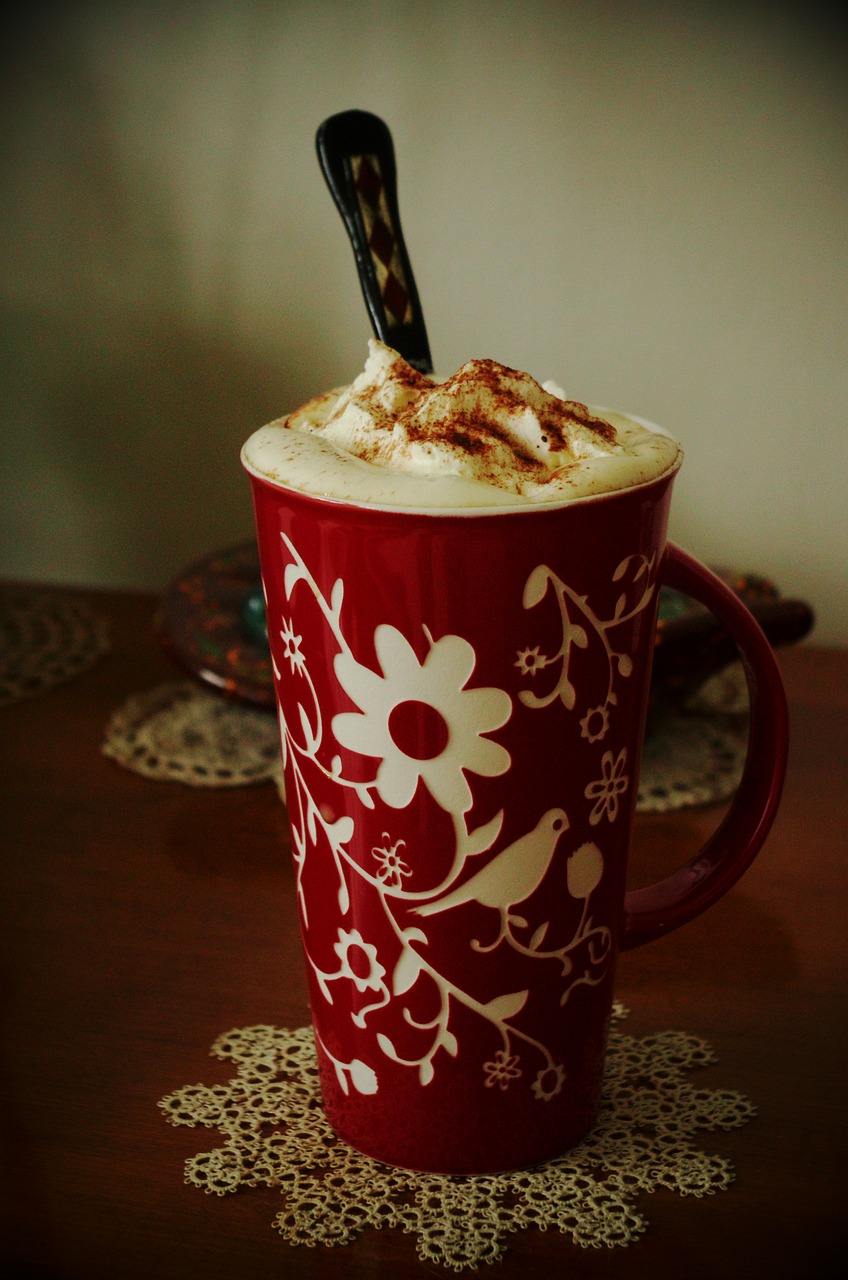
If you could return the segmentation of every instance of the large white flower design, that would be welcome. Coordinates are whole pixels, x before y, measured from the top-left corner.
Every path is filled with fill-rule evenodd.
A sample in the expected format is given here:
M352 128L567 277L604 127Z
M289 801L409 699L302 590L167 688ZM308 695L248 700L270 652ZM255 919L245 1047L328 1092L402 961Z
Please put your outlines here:
M411 802L420 779L441 808L453 814L465 814L474 802L464 770L488 778L506 773L512 759L505 748L483 736L501 727L509 718L512 708L510 696L500 688L465 688L475 667L476 655L471 645L460 636L448 635L432 644L422 663L405 637L391 625L380 625L375 632L375 647L382 675L360 664L347 651L336 655L335 676L361 711L340 713L333 718L332 730L340 745L380 761L374 785L385 804L401 810Z

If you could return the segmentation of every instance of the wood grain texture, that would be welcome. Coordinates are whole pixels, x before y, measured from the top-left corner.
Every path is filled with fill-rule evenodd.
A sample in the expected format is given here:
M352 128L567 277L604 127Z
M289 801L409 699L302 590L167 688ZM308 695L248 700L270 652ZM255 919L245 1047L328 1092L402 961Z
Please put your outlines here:
M355 1245L338 1250L292 1249L271 1227L280 1197L271 1189L213 1199L182 1183L183 1159L216 1144L214 1133L169 1127L156 1106L158 1099L183 1084L227 1079L228 1068L207 1055L212 1041L226 1029L261 1022L293 1027L308 1022L284 810L272 784L214 792L140 778L105 758L99 749L108 718L126 698L176 675L154 637L152 595L86 592L83 598L113 621L113 652L69 684L0 711L2 878L0 936L3 1254L16 1277L135 1278L398 1277L442 1273L418 1263L412 1238L393 1231L366 1233ZM624 1250L581 1251L552 1231L514 1236L499 1274L703 1280L833 1275L844 1230L846 951L845 903L848 884L848 652L801 646L781 654L792 712L791 768L777 824L754 867L717 907L681 931L620 958L618 995L632 1011L627 1028L637 1034L677 1027L709 1039L719 1060L702 1074L704 1087L739 1089L758 1103L758 1117L739 1131L699 1135L698 1146L729 1156L737 1173L731 1190L702 1200L659 1192L641 1203L650 1225L642 1241ZM643 884L684 860L719 820L720 808L639 819L630 882Z

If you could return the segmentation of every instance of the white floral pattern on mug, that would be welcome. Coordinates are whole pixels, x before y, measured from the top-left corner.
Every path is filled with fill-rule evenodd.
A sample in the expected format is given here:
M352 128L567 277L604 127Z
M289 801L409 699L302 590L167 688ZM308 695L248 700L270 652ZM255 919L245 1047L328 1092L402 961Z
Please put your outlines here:
M580 721L581 731L581 736L587 740L589 744L593 744L604 739L609 729L610 719L607 703L590 709Z
M491 912L491 931L482 936L476 922L464 941L478 960L507 948L523 960L561 973L560 1010L579 987L599 985L610 970L613 932L598 912L608 856L601 844L585 841L567 852L567 891L581 915L563 932L552 928L545 897L538 893L558 844L567 841L571 822L556 798L531 826L504 834L505 810L473 818L477 779L502 777L514 764L508 749L494 738L512 715L560 704L579 719L580 735L590 752L613 732L619 685L633 672L623 635L614 648L609 634L643 611L652 595L653 583L644 584L628 612L622 599L607 620L542 564L530 576L523 607L535 608L547 595L561 617L562 643L548 656L536 644L517 651L518 679L532 681L550 667L556 683L514 696L505 688L472 685L479 652L461 635L447 634L435 640L427 626L410 638L388 623L377 624L366 656L349 643L345 583L339 578L325 594L285 532L285 597L305 589L316 603L337 646L332 671L350 707L325 718L296 613L279 619L280 658L296 680L296 693L279 713L296 881L307 958L318 992L330 1006L336 1002L359 1034L336 1055L318 1038L344 1092L377 1093L384 1059L416 1073L422 1087L433 1081L440 1061L463 1052L454 1021L459 1008L487 1022L502 1044L481 1066L481 1086L499 1093L526 1088L541 1105L563 1092L567 1068L523 1016L531 988L492 986L484 999L453 977L429 917L475 905ZM388 821L359 851L360 826L379 801L397 812L412 804L420 788L451 817L454 834L453 860L438 883L422 889L413 878L421 852ZM585 788L590 823L615 820L628 782L626 750L604 753L600 778ZM329 969L314 943L305 878L315 858L322 858L321 883L327 909L338 913ZM572 650L592 646L602 656L601 683L589 692L570 666ZM371 938L356 926L368 917L353 909L366 895L380 925ZM326 803L314 787L318 781L339 790L340 807ZM421 994L428 989L427 1016L420 1020ZM631 565L629 559L613 575L619 581ZM329 735L354 761L335 753Z
M508 693L498 688L465 688L475 666L476 655L471 645L461 637L449 635L433 643L422 663L405 637L395 628L384 624L375 631L375 647L382 675L357 662L348 652L337 655L335 663L336 678L361 711L336 714L331 728L339 743L359 754L380 759L374 785L383 802L399 810L411 803L420 779L441 808L451 813L466 813L474 801L464 771L488 777L503 775L512 763L506 748L484 737L507 722L513 706ZM412 734L403 734L398 714L406 708L424 722L429 731L429 741L414 742Z
M403 839L392 843L388 833L384 831L383 836L384 845L380 846L374 846L371 851L378 864L377 879L391 888L401 888L403 878L411 876L412 870L400 855L399 850L405 846Z
M292 621L284 618L280 634L284 647L284 656L289 662L293 673L297 670L302 672L305 666L305 658L301 650L302 639L300 635L295 634Z
M508 1049L501 1049L496 1052L493 1060L485 1063L483 1068L486 1076L485 1085L490 1088L496 1085L504 1092L512 1081L521 1077L522 1072L518 1064L520 1060L518 1055L510 1055Z
M333 945L340 962L339 976L351 980L358 991L362 993L369 989L378 991L382 988L386 970L379 962L377 948L363 939L360 932L355 929L349 931L338 929L338 941Z
M611 750L604 753L601 764L602 770L602 779L588 783L584 793L587 799L592 799L596 801L589 818L591 826L597 825L605 815L613 823L618 815L619 797L627 791L629 784L629 778L624 772L627 756L627 749L623 747L616 758Z
M532 1087L532 1091L537 1098L546 1102L551 1100L561 1092L565 1079L565 1068L560 1064L552 1064L539 1071Z

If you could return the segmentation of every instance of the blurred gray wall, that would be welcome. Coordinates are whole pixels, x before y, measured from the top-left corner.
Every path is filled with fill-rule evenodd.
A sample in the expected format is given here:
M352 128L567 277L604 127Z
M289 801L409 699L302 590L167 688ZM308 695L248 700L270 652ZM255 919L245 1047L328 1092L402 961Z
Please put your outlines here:
M469 357L489 356L561 383L570 396L632 411L661 423L682 441L688 458L677 484L673 536L706 561L771 575L783 592L813 603L821 642L848 643L848 449L846 66L840 30L826 28L815 6L737 3L484 2L198 0L91 3L43 4L4 18L0 175L2 402L0 574L48 581L161 588L191 560L253 534L249 494L237 457L251 429L360 369L370 331L349 246L315 160L314 133L322 118L353 105L377 112L390 124L398 156L401 211L438 370L448 374Z

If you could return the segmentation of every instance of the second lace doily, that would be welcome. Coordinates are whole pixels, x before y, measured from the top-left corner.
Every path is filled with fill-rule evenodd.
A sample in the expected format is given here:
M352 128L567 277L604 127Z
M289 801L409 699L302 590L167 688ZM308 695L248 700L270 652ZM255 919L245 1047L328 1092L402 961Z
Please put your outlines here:
M190 681L175 681L130 698L111 718L102 748L105 754L133 771L153 779L174 780L201 787L241 786L268 780L280 772L277 720L266 712L246 707L209 693Z
M223 1145L190 1158L185 1165L185 1182L220 1197L244 1188L269 1187L280 1190L283 1203L273 1222L277 1230L291 1245L336 1246L352 1244L365 1228L391 1228L414 1234L420 1260L459 1271L499 1261L506 1252L508 1235L528 1228L555 1229L581 1247L629 1246L648 1225L636 1202L642 1194L663 1188L684 1195L702 1196L727 1189L735 1176L728 1159L699 1150L693 1139L699 1130L734 1129L756 1114L753 1103L737 1091L698 1088L685 1073L716 1061L707 1042L682 1032L668 1031L637 1038L613 1028L608 1052L602 1108L596 1126L580 1145L562 1157L523 1172L475 1177L417 1174L381 1164L351 1149L333 1135L321 1107L314 1043L310 1027L293 1031L260 1024L228 1032L213 1043L211 1054L235 1067L236 1074L224 1084L185 1086L158 1103L170 1124L217 1129L224 1137ZM617 1004L614 1016L619 1023L626 1012Z
M91 668L110 649L110 627L108 621L84 602L71 595L22 587L3 587L0 591L0 706L42 694Z

